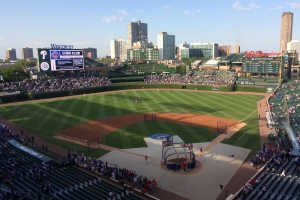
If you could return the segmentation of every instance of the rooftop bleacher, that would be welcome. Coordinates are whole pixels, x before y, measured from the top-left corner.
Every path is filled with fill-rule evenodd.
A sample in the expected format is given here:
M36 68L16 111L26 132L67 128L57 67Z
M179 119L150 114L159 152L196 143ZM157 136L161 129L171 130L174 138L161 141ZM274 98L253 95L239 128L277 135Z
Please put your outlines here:
M230 62L231 62L236 58L238 54L234 53L233 53L229 55L223 60Z
M237 54L237 55L234 59L233 58L231 62L241 62L242 64L243 60L243 59L245 55L244 53L239 53L241 54Z

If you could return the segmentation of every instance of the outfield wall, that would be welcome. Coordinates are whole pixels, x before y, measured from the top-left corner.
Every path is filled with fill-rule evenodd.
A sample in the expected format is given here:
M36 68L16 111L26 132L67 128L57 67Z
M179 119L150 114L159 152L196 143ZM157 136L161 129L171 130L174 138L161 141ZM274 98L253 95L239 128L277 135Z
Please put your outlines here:
M4 96L0 96L0 102L5 103L9 103L21 101L32 100L61 97L77 95L94 93L112 91L122 90L141 89L174 89L197 90L215 91L230 92L238 91L253 92L258 92L262 93L266 92L266 86L242 86L238 85L230 86L220 86L198 85L172 84L153 84L135 83L133 84L115 85L103 87L86 88L70 90L39 93L23 94L10 95Z

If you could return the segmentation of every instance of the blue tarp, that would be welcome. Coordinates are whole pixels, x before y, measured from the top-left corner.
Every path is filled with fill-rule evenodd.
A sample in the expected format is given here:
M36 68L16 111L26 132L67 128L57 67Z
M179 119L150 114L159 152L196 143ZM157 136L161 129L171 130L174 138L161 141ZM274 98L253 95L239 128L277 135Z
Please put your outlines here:
M48 162L52 160L51 158L47 156L37 152L30 148L24 146L15 140L13 138L12 140L8 140L8 142L16 148L17 148L31 155L32 156L37 158L41 160L41 161Z

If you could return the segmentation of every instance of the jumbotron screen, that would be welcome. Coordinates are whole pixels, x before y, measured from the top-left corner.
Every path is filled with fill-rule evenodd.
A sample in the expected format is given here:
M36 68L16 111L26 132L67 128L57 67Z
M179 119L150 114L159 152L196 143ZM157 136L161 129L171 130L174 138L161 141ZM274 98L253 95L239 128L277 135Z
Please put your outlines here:
M72 70L83 70L84 68L84 63L83 50L73 50L67 49L69 50L50 50L50 59L51 71L55 71Z
M242 72L259 73L267 73L274 74L279 72L280 70L281 65L281 61L280 57L248 57L250 58L245 58L242 65Z

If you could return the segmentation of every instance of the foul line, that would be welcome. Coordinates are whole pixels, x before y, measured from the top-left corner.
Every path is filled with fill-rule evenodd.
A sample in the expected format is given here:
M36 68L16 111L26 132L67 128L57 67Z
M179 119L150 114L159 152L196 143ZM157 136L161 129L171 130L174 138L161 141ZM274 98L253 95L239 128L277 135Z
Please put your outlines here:
M255 112L259 110L257 109L255 110L251 113L245 117L241 120L240 119L239 123L244 121L244 120L250 116Z
M240 137L237 139L240 140L240 138L241 138L247 133L245 133Z

